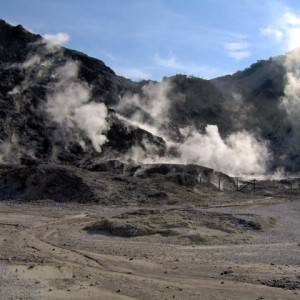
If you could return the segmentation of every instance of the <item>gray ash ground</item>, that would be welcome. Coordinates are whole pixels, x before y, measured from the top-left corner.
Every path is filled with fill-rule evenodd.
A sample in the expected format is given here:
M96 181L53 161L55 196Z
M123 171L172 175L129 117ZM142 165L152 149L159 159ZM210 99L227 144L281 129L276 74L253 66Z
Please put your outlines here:
M234 179L224 175L227 190L218 191L218 173L203 167L174 165L128 166L115 162L110 162L98 166L98 171L59 165L40 164L21 166L2 166L0 176L0 191L4 200L0 201L0 299L76 299L204 299L299 299L300 249L300 204L296 189L292 194L276 193L266 186L266 190L237 192L229 190ZM200 174L205 180L198 180ZM67 189L71 183L74 189Z

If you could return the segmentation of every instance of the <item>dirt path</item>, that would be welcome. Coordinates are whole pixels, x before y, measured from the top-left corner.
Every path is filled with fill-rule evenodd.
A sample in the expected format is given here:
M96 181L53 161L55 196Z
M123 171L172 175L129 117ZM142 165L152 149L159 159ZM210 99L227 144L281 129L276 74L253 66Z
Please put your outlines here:
M119 238L102 235L91 235L81 229L86 225L101 216L111 216L126 210L121 208L96 207L52 206L40 207L32 205L11 207L2 202L0 209L0 299L210 299L300 299L300 290L265 286L288 279L292 284L299 280L300 268L300 248L297 241L298 233L293 236L286 232L286 239L281 232L292 222L296 227L298 220L289 220L288 215L278 221L271 233L259 233L250 244L199 246L187 246L164 243L159 236L156 240ZM298 203L286 203L281 207L271 206L260 208L260 213L275 216L282 210L292 218L297 218ZM256 208L239 208L244 211ZM269 234L273 237L267 240ZM296 229L292 226L291 231Z

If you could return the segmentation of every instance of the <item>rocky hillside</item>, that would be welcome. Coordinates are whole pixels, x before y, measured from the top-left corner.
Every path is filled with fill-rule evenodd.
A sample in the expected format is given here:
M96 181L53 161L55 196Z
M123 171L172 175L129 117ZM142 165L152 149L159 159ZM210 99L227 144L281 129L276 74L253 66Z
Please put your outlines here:
M250 133L258 142L263 142L268 148L268 159L265 167L270 171L282 166L289 171L300 171L299 141L295 142L295 129L281 104L286 84L285 56L278 57L256 63L245 70L231 75L209 80L182 75L165 78L161 82L147 81L135 82L117 75L101 61L76 51L49 44L39 35L28 32L21 26L12 26L0 20L0 140L0 160L4 163L26 162L36 160L43 162L56 162L80 166L90 165L100 160L120 158L127 161L133 159L143 161L165 158L181 161L183 156L181 147L195 131L204 136L207 124L217 125L220 136L230 148L233 138L244 132ZM101 128L96 128L90 112L102 114L103 120ZM199 162L209 167L215 167L210 163L205 164L200 158ZM185 158L184 162L191 162Z
M12 26L0 20L0 104L1 108L0 131L1 146L0 161L7 163L25 162L29 160L54 161L79 165L89 159L98 159L100 153L104 156L116 156L126 152L132 147L137 146L144 147L144 143L154 144L154 151L162 155L165 150L165 144L163 140L118 118L112 109L105 109L103 113L107 123L103 132L107 137L104 148L97 152L91 145L91 140L87 138L87 132L84 127L91 127L92 123L82 127L75 125L73 120L74 110L82 107L91 102L99 103L103 102L109 107L118 101L119 97L128 90L132 91L136 89L137 84L127 79L118 76L101 61L90 57L82 53L48 44L41 36L30 33L21 26ZM57 114L61 111L65 112L62 120L57 120L50 112L51 108L46 104L55 99L59 100ZM80 100L78 104L71 102L77 96Z

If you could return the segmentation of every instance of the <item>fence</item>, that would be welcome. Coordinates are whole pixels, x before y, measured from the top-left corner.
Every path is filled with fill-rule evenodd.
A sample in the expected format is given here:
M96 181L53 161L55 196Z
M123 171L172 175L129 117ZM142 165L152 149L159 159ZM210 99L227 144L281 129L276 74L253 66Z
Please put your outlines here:
M239 192L248 193L246 192L269 194L275 195L276 194L300 194L300 178L287 179L281 180L256 180L258 179L245 180L238 177L235 178L224 175L225 174L215 172L214 174L211 174L205 178L200 179L200 183L207 183L212 184L220 191L226 190L227 191Z

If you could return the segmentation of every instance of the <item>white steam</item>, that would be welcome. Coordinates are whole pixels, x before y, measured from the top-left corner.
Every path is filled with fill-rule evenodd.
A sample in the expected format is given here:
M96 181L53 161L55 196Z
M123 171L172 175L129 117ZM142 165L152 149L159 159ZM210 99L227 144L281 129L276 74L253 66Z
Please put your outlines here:
M293 129L292 135L287 146L294 154L299 152L299 148L298 144L300 136L300 124L299 120L300 110L300 49L299 51L300 43L300 16L294 11L286 7L281 17L261 32L265 35L273 36L279 44L280 43L283 49L291 52L286 53L284 65L286 72L286 82L284 90L284 95L281 100L281 105L286 112L291 125Z
M67 130L71 129L81 129L90 140L94 148L97 152L101 152L101 147L107 140L105 133L106 133L109 127L107 119L107 109L104 103L89 103L91 96L89 86L78 79L78 71L79 67L77 63L70 61L56 70L54 76L56 81L53 93L47 96L46 110L55 122L59 124L62 128Z
M300 46L300 41L299 37L300 33L300 18L298 14L290 9L285 7L283 14L272 24L266 27L261 30L262 35L269 36L273 37L276 41L282 45L283 50L287 51L292 50Z
M24 97L26 90L31 88L33 84L40 85L39 81L47 77L52 73L51 78L54 82L51 88L51 92L48 92L46 96L46 103L40 106L41 111L46 111L52 120L59 125L57 130L59 133L54 136L66 145L71 141L75 141L85 148L85 141L89 139L94 148L97 152L101 152L102 145L107 141L106 134L109 128L108 119L108 112L105 104L99 103L91 102L91 87L86 83L81 81L78 76L79 68L79 63L72 60L66 61L63 65L57 66L59 62L64 61L65 57L61 47L48 42L45 38L35 44L43 50L39 54L35 54L29 57L25 62L8 65L7 68L16 68L22 71L25 75L23 81L8 93L13 96ZM7 157L7 151L10 141L3 143L0 147L1 158ZM15 101L15 111L19 111L18 101ZM55 151L55 145L53 145L53 151Z
M63 45L69 42L70 41L70 37L69 34L62 32L60 32L56 34L45 34L43 37L48 41L53 44L62 45Z
M218 126L208 124L204 132L199 131L193 126L186 128L180 128L178 133L173 130L179 126L172 124L170 116L172 107L185 99L182 95L176 95L173 100L169 96L172 86L170 80L164 80L160 83L151 82L143 87L141 95L126 95L121 98L119 105L115 108L118 113L133 124L163 138L167 143L168 148L176 151L161 157L156 146L144 140L140 146L133 146L127 155L131 159L141 163L161 162L192 163L206 166L233 175L265 174L270 155L266 143L258 139L250 133L243 130L235 132L225 138L220 135ZM51 91L47 95L44 108L52 121L59 125L59 137L61 142L68 142L70 138L85 148L85 140L89 140L97 152L101 152L102 147L107 140L106 134L109 128L107 107L102 103L91 102L91 89L89 85L81 81L78 75L79 67L77 62L69 61L58 67L50 60L41 55L34 55L18 67L26 70L26 77L21 85L13 89L10 93L22 95L32 83L32 76L36 76L35 79L41 79L52 71L53 81ZM286 96L282 103L293 112L297 109L300 113L299 96L300 86L299 82L300 74L292 72L293 76L288 74L288 84L286 88ZM0 147L0 160L6 160L14 144L5 142ZM46 46L46 51L59 56L59 47ZM180 135L181 143L176 138L176 134ZM237 96L236 103L241 100Z
M297 126L299 123L298 117L300 114L300 53L299 49L294 51L290 52L286 55L285 65L286 71L286 85L284 91L285 96L282 99L282 104L286 110L291 120L293 125Z
M0 146L0 163L3 164L15 164L19 163L20 157L20 146L17 139L16 135L13 134L10 138L4 141L1 141Z
M194 130L179 147L181 162L186 163L194 163L209 167L226 173L226 174L238 176L243 175L258 174L262 174L266 171L267 163L270 157L266 143L260 142L252 135L246 131L242 131L229 135L226 139L222 139L217 126L213 125L207 125L204 135Z
M74 119L77 125L81 130L85 131L87 135L91 141L94 147L97 152L101 152L101 146L108 140L105 134L108 129L107 114L107 110L106 106L102 103L88 103L76 108L74 114Z
M146 85L142 87L142 95L135 94L133 95L126 95L122 97L118 105L115 109L122 114L134 109L134 113L130 115L130 122L139 127L155 135L160 136L162 135L162 127L168 120L169 116L168 116L170 105L170 100L167 95L171 87L169 80L165 80L160 83L155 82L151 82Z
M179 129L183 142L175 142L170 133L172 128L165 129L166 126L170 125L170 108L178 99L171 99L167 96L171 88L171 84L169 80L165 80L160 83L150 83L144 86L142 95L128 95L122 98L116 109L121 114L125 114L134 108L134 113L130 115L129 122L163 138L169 147L176 148L177 155L168 155L160 158L147 143L142 147L136 146L132 147L127 156L131 159L141 163L182 163L187 164L192 163L201 165L215 169L234 176L265 174L267 170L267 165L271 158L267 143L258 139L252 134L244 130L233 133L226 138L222 138L216 125L207 125L204 132L199 132L193 126Z

